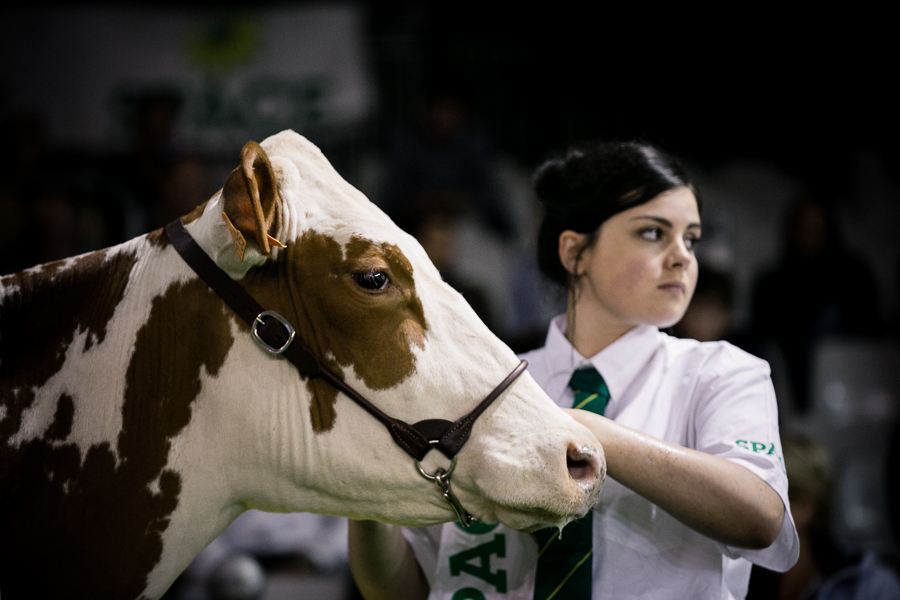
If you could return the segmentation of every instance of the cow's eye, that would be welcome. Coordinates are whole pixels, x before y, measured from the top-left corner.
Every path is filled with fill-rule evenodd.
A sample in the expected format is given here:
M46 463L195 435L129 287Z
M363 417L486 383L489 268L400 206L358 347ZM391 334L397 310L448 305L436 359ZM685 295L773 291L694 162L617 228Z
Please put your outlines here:
M386 288L390 282L390 280L384 272L376 271L367 271L363 272L356 272L352 274L352 277L358 286L368 290L382 290Z

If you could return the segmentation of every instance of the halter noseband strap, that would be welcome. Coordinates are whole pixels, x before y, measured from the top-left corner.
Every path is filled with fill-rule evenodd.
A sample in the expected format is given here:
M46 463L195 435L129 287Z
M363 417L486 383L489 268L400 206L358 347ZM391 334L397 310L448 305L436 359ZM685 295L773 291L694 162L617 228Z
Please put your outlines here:
M176 251L204 282L215 292L242 318L250 325L253 338L266 352L282 356L290 361L304 377L321 377L358 404L387 427L395 442L417 461L421 461L432 448L438 448L448 459L453 459L467 441L475 421L484 411L528 366L523 359L514 370L471 411L453 423L442 419L427 419L411 425L387 415L329 370L322 367L319 361L295 336L294 328L278 313L265 310L235 281L222 271L196 242L178 218L165 226L165 232Z

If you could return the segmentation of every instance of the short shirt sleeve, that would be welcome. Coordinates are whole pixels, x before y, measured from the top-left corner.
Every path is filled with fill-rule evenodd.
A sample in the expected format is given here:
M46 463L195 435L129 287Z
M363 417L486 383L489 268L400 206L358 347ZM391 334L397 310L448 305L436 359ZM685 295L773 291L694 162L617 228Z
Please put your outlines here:
M757 550L723 546L726 555L732 558L742 557L770 570L785 571L795 563L799 554L799 540L789 507L787 474L785 470L778 426L777 407L768 363L728 344L721 344L703 367L698 392L698 404L693 428L695 448L744 466L771 486L781 498L785 507L785 515L781 530L774 543L765 549Z

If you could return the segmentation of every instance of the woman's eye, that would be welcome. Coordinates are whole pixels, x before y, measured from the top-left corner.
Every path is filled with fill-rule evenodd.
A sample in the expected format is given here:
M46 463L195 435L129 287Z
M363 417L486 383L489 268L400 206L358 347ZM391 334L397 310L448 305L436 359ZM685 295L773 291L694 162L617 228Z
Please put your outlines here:
M699 243L701 239L700 237L693 236L689 236L685 238L685 244L687 248L693 250Z
M365 272L357 272L352 274L352 277L358 286L368 290L381 290L386 288L390 281L388 277L385 273L377 271L369 271Z
M661 239L662 235L662 230L655 227L642 230L640 234L642 238L652 241L657 241Z

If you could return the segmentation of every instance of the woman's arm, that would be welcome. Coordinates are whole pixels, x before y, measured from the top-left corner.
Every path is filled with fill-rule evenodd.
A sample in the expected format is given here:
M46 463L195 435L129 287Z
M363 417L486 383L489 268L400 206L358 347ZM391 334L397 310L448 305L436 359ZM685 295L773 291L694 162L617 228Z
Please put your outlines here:
M608 475L655 504L689 527L717 541L733 546L754 549L765 548L772 544L779 534L785 514L784 504L779 496L769 485L748 469L722 458L669 443L631 429L594 413L573 409L565 409L577 420L589 428L602 443L607 462Z
M408 598L412 600L425 600L429 594L430 587L420 568L408 543L403 537L399 526L370 521L357 521L350 519L349 524L349 560L352 573L359 589L366 600L394 600L398 598Z

